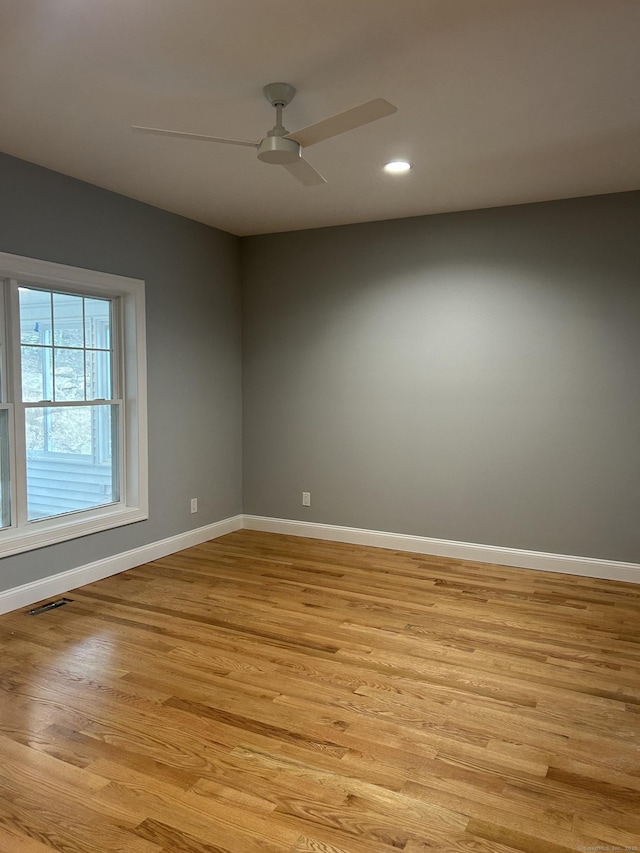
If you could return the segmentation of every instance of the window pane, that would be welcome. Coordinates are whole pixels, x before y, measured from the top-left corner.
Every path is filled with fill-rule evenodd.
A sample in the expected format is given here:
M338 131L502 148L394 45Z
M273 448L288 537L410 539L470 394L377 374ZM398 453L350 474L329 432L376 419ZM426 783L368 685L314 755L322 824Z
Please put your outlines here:
M53 399L52 392L52 352L51 348L31 346L22 346L21 350L22 362L21 366L22 372L22 399L26 402L33 402Z
M111 384L111 353L108 351L94 351L88 350L86 353L86 397L88 400L101 399L108 399L112 398Z
M86 297L56 292L46 292L21 286L19 290L22 351L22 398L24 402L48 401L63 402L113 398L113 390L111 338L112 300Z
M27 507L29 521L105 505L119 500L117 446L114 453L113 436L117 436L118 405L96 405L95 406L49 407L26 410L27 482Z
M84 347L83 297L60 293L53 293L54 344L65 346Z
M84 351L64 348L55 348L54 392L56 401L62 401L85 400Z
M11 523L10 488L9 453L9 419L7 410L0 410L0 527L8 527Z
M51 343L51 293L24 287L19 287L19 294L21 342L25 344L38 344Z
M84 302L85 316L85 347L110 349L111 344L111 304L109 300L88 298L85 298Z

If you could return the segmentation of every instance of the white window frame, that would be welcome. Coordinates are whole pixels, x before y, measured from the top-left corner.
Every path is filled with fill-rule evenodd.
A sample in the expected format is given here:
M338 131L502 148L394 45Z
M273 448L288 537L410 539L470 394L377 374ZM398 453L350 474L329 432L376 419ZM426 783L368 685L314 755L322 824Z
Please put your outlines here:
M1 351L2 393L0 408L9 411L11 490L11 526L0 530L0 557L31 550L147 519L148 515L148 476L145 293L144 281L0 252L0 282L3 288L0 303L0 325L3 346ZM17 285L39 287L82 295L115 299L120 308L116 323L119 330L120 350L115 355L115 362L119 367L123 403L120 427L120 499L116 503L18 524L16 510L26 478L26 455L23 431L16 429L15 401L20 393L19 381L19 327L17 297Z

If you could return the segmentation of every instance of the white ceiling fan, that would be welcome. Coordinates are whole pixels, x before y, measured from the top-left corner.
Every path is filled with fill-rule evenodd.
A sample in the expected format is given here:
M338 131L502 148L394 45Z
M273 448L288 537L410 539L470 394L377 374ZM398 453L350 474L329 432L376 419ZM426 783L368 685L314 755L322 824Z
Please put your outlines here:
M131 126L134 131L256 148L259 160L267 163L281 165L305 186L319 185L327 182L301 155L301 149L392 114L398 109L383 98L377 98L291 133L282 124L282 112L296 94L296 90L292 85L284 83L271 83L263 88L264 95L276 110L276 124L261 141L252 141L224 138L166 129L138 126Z

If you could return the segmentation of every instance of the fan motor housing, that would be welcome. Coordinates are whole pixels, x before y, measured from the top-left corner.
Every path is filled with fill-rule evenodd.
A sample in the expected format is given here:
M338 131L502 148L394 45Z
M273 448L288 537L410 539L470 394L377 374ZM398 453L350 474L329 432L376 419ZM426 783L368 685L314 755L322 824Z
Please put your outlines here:
M257 155L260 160L267 163L283 165L296 162L301 157L301 147L299 143L293 140L280 136L267 136L261 142L258 147Z

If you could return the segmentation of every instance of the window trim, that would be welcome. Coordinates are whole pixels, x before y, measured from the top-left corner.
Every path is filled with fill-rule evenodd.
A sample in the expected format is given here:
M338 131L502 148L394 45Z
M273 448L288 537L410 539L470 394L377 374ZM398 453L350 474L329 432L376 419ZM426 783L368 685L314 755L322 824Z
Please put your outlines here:
M0 252L0 277L5 291L11 291L13 282L53 289L59 288L80 294L119 298L120 316L116 319L122 340L121 353L116 353L116 359L122 357L121 367L123 411L121 430L121 500L117 503L45 519L32 521L21 527L13 526L0 530L0 557L39 548L147 519L149 514L148 503L147 391L146 372L145 286L142 280ZM17 446L20 442L13 429L14 418L9 416L12 441L11 468L12 526L16 517L16 473L27 460L19 457ZM6 395L16 391L17 364L8 376L8 356L3 350L2 359L3 392L1 407L11 410L14 398ZM1 300L0 317L5 332L6 350L16 352L16 342L11 339L11 310L4 306L10 295Z

